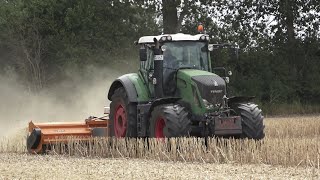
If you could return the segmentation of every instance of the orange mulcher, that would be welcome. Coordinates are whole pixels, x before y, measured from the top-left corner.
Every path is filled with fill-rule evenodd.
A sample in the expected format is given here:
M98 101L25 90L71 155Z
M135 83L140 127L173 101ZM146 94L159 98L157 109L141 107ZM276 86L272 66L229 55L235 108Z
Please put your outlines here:
M104 137L109 135L108 128L109 116L108 107L105 107L105 114L107 115L99 118L90 116L83 122L62 122L40 123L35 123L31 121L29 123L29 127L28 129L29 133L27 139L27 148L30 153L44 153L47 147L51 146L52 144L63 143L67 143L68 137L72 137L76 140L87 140L93 137Z

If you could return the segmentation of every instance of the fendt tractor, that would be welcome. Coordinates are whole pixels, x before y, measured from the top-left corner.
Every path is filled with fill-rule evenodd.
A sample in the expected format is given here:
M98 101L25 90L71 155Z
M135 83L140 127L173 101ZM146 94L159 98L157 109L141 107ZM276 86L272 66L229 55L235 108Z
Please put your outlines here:
M209 35L201 33L193 35L178 33L142 37L136 43L139 47L140 67L137 73L126 74L116 79L112 84L108 93L108 98L111 102L110 107L105 107L105 116L101 118L90 117L83 122L43 123L29 123L29 134L27 140L28 151L32 153L40 153L50 144L66 142L69 136L85 140L92 137L101 136L140 138L150 137L155 138L185 137L190 136L203 137L216 136L254 139L258 140L264 138L264 128L262 112L256 104L251 103L253 97L228 97L227 86L231 73L220 67L211 68L210 51L225 45L209 44ZM223 76L219 76L214 72L224 70ZM237 50L235 46L228 46Z

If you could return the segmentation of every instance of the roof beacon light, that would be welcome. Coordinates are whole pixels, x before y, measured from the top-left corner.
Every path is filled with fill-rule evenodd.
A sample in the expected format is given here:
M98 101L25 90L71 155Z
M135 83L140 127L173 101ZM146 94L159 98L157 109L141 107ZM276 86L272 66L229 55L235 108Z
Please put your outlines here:
M199 24L197 28L197 29L199 33L203 33L204 32L204 28L202 24Z

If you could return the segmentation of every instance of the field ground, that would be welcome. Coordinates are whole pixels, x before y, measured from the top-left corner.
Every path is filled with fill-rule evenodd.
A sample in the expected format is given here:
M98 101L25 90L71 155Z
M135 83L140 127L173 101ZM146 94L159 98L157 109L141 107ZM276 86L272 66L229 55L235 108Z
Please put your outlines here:
M320 169L295 167L285 168L279 166L263 165L248 165L226 164L193 163L171 162L162 162L150 160L132 159L126 159L122 158L118 159L94 158L83 158L67 157L56 155L35 156L22 154L6 154L2 153L0 156L0 179L320 179Z
M119 141L110 148L105 145L111 142L104 139L96 141L99 146L95 146L90 149L84 149L80 146L72 146L69 152L72 156L56 154L59 149L50 155L26 155L25 140L25 131L21 130L11 137L0 137L0 180L5 179L117 179L320 179L320 115L302 116L271 118L265 118L266 131L266 138L261 142L246 140L229 140L211 139L209 147L205 150L200 139L179 139L171 141L171 145L181 144L180 148L172 148L168 153L164 144L153 140L150 148L145 148L143 142Z

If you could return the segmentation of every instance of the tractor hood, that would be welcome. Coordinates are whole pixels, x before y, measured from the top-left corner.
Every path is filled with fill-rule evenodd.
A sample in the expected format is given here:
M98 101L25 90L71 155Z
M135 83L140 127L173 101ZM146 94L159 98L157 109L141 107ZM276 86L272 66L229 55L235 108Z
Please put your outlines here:
M217 76L216 74L206 71L199 70L195 69L180 69L178 72L178 74L180 74L187 77L192 77L196 76L209 75Z
M178 70L177 78L187 83L189 82L191 84L192 88L193 89L197 90L197 94L201 95L202 100L205 100L211 104L216 106L217 107L223 105L223 98L226 94L226 84L223 78L213 73L205 71L200 70L188 69Z

